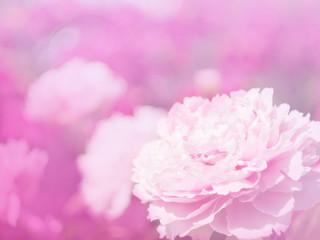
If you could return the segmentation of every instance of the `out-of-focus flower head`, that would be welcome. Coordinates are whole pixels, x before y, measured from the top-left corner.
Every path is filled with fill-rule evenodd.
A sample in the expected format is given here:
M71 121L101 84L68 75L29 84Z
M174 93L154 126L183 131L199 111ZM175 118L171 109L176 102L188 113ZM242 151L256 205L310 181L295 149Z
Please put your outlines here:
M197 95L205 97L213 97L216 93L220 92L221 88L222 80L219 72L215 70L211 69L203 69L196 72L194 78L194 87L196 94Z
M1 221L7 222L11 225L15 225L19 218L20 214L24 209L24 204L25 204L31 201L39 184L39 181L47 161L47 154L44 152L37 149L30 149L27 143L23 141L16 141L12 140L4 144L0 144L0 179L1 183L0 190L0 215Z
M136 110L134 116L128 116L117 113L113 114L109 119L101 121L98 125L92 138L88 144L86 153L79 158L79 167L83 177L81 190L84 200L94 214L102 215L109 219L119 217L126 209L130 205L132 185L131 177L132 161L138 154L144 144L156 138L156 125L160 118L165 116L165 112L159 109L145 106Z
M149 219L160 221L159 231L161 235L173 239L177 236L191 236L195 239L209 239L214 231L241 239L254 239L282 233L289 227L294 213L311 208L320 202L320 174L319 167L320 145L320 122L309 121L309 115L305 116L296 110L290 111L289 105L285 104L278 106L273 105L273 89L253 89L247 92L243 91L232 92L229 96L225 95L214 97L212 101L198 97L185 98L183 104L177 103L171 108L167 118L160 122L158 129L159 139L146 145L134 162L135 167L133 179L136 183L134 193L144 202L149 202Z
M30 118L35 119L49 121L54 121L62 123L67 123L75 121L85 116L98 110L102 107L110 107L114 102L126 89L126 83L116 75L102 63L98 62L86 62L82 60L76 59L67 63L59 69L50 70L44 73L37 81L33 82L29 89L26 108L26 113Z

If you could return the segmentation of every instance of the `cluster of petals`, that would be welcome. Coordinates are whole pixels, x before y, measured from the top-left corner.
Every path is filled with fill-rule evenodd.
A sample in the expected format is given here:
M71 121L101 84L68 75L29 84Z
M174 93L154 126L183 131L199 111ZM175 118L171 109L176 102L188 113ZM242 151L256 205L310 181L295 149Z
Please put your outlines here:
M0 143L0 183L1 181L0 190L0 221L7 223L13 226L16 225L25 204L32 200L36 192L38 185L40 179L47 161L47 154L41 150L35 149L30 149L28 145L25 141L19 141L11 140L4 144Z
M106 65L101 62L88 62L76 58L66 63L61 67L57 69L51 69L41 75L39 79L32 83L29 89L28 94L26 110L27 116L33 119L41 120L54 121L62 123L69 123L96 111L100 108L110 106L126 89L126 82L112 72ZM90 96L89 98L84 96Z
M136 110L134 116L130 116L117 113L113 114L110 118L99 122L95 131L87 146L86 153L79 157L79 168L82 174L83 178L81 186L81 192L85 203L90 208L91 212L97 215L102 215L109 219L119 217L126 209L130 205L133 184L131 178L132 161L139 153L143 145L149 141L156 139L156 125L160 118L165 116L164 110L147 106L143 106Z
M158 124L158 139L146 144L134 162L134 171L133 180L136 184L133 193L144 202L149 202L149 218L160 222L158 229L161 236L173 239L177 236L190 236L194 239L207 240L215 232L240 239L256 239L274 234L280 235L287 230L295 213L311 208L320 202L320 173L319 169L320 139L320 122L311 121L309 115L304 115L296 110L290 111L289 104L273 105L273 89L252 89L246 92L242 90L230 93L230 95L219 95L210 100L197 97L185 98L182 104L177 102L169 112L167 117Z

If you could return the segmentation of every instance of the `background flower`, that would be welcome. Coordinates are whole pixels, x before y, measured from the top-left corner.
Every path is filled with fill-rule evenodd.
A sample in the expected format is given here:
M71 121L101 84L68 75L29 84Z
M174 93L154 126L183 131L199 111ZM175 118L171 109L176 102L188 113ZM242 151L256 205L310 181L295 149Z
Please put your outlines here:
M134 116L127 116L117 113L113 114L109 119L101 121L97 126L95 132L88 145L86 153L79 158L79 167L83 177L81 191L85 202L90 208L93 213L104 216L107 218L115 218L121 216L130 203L131 199L132 182L131 178L132 160L136 157L144 144L156 138L156 134L155 127L160 118L166 114L163 110L145 106L136 110Z
M96 62L87 62L79 59L75 59L63 65L60 69L50 70L45 73L36 81L30 85L27 99L26 114L31 118L41 120L62 122L62 123L74 121L93 113L103 107L106 108L110 107L115 100L126 90L126 82L118 77L102 63Z
M5 144L0 144L0 159L1 171L0 178L1 184L0 193L0 213L1 221L9 224L13 226L17 225L17 222L26 209L25 208L32 199L38 186L40 178L42 174L47 161L47 154L44 152L37 149L30 150L26 142L22 141L10 141Z

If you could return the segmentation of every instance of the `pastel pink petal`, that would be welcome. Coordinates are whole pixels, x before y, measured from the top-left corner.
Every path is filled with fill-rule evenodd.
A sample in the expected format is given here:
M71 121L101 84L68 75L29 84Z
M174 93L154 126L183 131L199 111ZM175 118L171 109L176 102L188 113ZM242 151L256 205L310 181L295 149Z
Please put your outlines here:
M210 240L213 233L213 229L208 225L205 225L192 231L187 235L190 236L192 240ZM160 236L160 238L164 238L166 235L166 227L161 225L159 227L158 225L157 231L159 232ZM174 236L169 237L170 240L174 240L176 237ZM221 240L219 239L213 238L216 240ZM224 238L220 239L223 240L224 240Z
M272 160L273 163L278 170L278 171L282 171L288 176L294 180L298 181L303 174L305 169L304 169L302 157L302 152L290 153L292 152L288 152L283 154L282 154Z
M165 225L178 220L189 219L194 217L200 214L205 211L206 211L214 205L215 200L210 200L210 198L190 203L183 203L165 202L160 200L155 202L151 203L148 209L149 213L149 218L152 220L160 219L161 224Z
M313 207L318 203L320 202L320 173L314 172L312 172L300 179L303 185L303 187L301 191L294 192L293 195L295 199L295 210L306 210Z
M294 205L294 199L292 195L293 194L288 193L276 192L266 191L268 192L261 193L254 199L252 203L255 208L261 212L266 214L269 215L275 216L275 217L284 215L288 213L293 209Z
M310 126L310 135L315 141L319 142L320 140L320 123L318 120L317 122L313 121L312 121L309 126Z
M235 202L226 208L227 214L228 230L234 235L240 239L254 239L271 235L274 231L279 235L287 229L290 223L291 219L291 213L280 217L274 217L270 215L267 215L259 211L249 203L244 203Z
M210 225L205 225L201 227L191 231L188 235L189 236L193 239L191 240L209 240L213 233L213 230ZM216 240L218 240L217 238Z
M297 180L301 177L304 172L304 167L302 164L302 153L298 152L293 155L289 151L273 158L268 164L268 168L262 172L261 181L260 179L259 185L261 192L265 191L281 182L285 177L285 175L289 176L292 180Z
M142 204L143 203L146 203L148 198L148 200L149 200L153 198L153 196L140 184L136 184L133 189L132 191L134 195L141 199Z
M274 163L270 162L272 163L268 163L268 168L266 169L262 172L259 184L259 188L262 192L274 186L283 180L284 180L285 176L279 171L278 166Z
M285 177L284 180L283 180L274 186L275 187L270 188L270 191L274 192L291 193L296 191L300 191L302 189L302 185L301 182L292 180L291 178L287 177Z
M245 190L247 189L243 190L238 193L234 193L233 196L239 200L241 202L250 202L259 194L259 190L255 189L253 189Z
M238 192L243 189L249 188L253 188L259 180L260 178L260 173L253 173L248 177L240 181L228 182L225 184L221 184L214 187L214 192L221 195L227 195L231 192Z
M273 96L274 90L271 88L266 88L262 90L260 94L261 94L261 99L263 99L264 103L265 101L266 106L272 106L273 104Z
M188 235L191 231L210 224L214 218L215 214L216 214L224 208L231 203L231 201L226 199L222 198L212 204L211 208L192 218L191 218L184 220L176 221L166 225L165 224L167 236L171 236L173 240L175 238L174 237L178 236L183 237Z
M280 134L279 135L279 130L278 126L274 126L276 127L273 127L270 131L269 137L267 145L267 148L271 148L272 147L278 143Z
M290 164L289 164L287 173L289 177L290 177L294 180L296 180L296 181L300 179L304 172L304 169L302 157L302 152L297 152L291 159Z
M212 213L212 208L211 208L195 217L190 219L175 221L166 225L164 225L165 229L165 235L169 237L169 239L174 239L178 236L183 237L188 235L191 231L207 225L211 222L214 215L210 214Z
M227 214L225 209L222 210L216 214L213 220L210 224L214 231L218 232L225 235L229 236L231 235L228 229L228 226L226 218L226 214Z

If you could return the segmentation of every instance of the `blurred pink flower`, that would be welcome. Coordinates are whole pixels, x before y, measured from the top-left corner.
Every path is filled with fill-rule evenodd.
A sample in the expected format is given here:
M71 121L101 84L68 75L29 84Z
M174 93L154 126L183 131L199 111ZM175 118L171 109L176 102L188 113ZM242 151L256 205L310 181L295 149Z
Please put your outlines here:
M134 116L126 116L118 113L112 115L110 119L104 120L99 123L93 136L88 145L86 153L79 158L79 167L83 177L81 188L84 200L94 214L103 215L109 219L119 217L130 204L132 185L131 177L132 161L138 154L143 145L148 141L156 139L156 132L155 127L159 119L165 115L163 110L150 107L142 107L136 110Z
M285 104L278 106L273 105L273 89L253 89L247 92L243 91L232 92L230 96L224 95L215 97L211 101L199 97L185 98L183 104L177 103L171 109L167 118L160 122L158 129L160 139L145 145L139 156L134 161L135 166L133 179L136 183L133 193L145 202L149 202L149 216L151 220L160 220L158 231L161 235L173 239L177 236L191 236L195 239L209 239L214 231L241 239L252 239L269 236L275 233L279 235L289 227L294 212L311 208L320 202L319 142L320 138L320 122L309 121L309 115L305 116L296 110L290 111L289 105Z
M29 117L33 119L37 119L49 121L56 121L62 123L69 123L96 111L103 106L108 107L126 90L126 82L118 77L102 63L98 62L88 62L78 59L73 59L60 68L47 71L36 81L31 84L28 94L26 106L26 112Z
M203 69L196 72L194 78L194 87L196 94L205 97L213 97L216 93L220 92L221 88L222 80L219 72L213 69Z
M0 144L0 163L1 167L0 172L0 180L1 184L0 189L0 220L8 223L13 226L16 224L22 210L23 210L24 204L30 202L35 193L45 166L47 161L47 154L44 152L37 149L30 150L27 143L23 141L12 141L7 142L6 144Z

